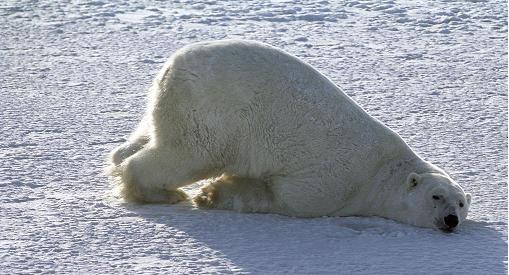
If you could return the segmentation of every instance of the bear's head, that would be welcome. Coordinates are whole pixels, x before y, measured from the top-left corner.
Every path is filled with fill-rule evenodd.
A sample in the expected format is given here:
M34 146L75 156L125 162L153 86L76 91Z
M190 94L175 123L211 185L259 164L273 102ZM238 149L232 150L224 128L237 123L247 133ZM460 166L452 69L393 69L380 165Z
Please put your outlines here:
M406 195L407 199L405 205L408 211L408 218L410 223L419 226L439 229L446 232L450 232L455 229L466 219L471 200L471 195L465 193L461 187L448 176L440 173L425 173L419 174L411 172L407 177L405 186L407 194Z

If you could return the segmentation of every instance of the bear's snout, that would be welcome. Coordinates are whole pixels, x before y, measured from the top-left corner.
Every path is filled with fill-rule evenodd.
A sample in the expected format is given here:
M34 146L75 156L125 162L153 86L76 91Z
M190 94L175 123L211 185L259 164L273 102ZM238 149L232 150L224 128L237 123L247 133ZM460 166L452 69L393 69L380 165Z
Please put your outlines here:
M446 225L451 229L455 228L458 224L459 221L457 216L455 215L449 215L445 217L444 220L445 225Z

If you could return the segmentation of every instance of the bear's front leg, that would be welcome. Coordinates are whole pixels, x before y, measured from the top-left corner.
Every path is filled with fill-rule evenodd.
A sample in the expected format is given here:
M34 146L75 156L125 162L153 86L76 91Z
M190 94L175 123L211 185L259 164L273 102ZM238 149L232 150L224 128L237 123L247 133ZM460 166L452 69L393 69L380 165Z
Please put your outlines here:
M250 212L265 213L272 212L273 199L269 185L265 182L261 180L235 176L223 175L223 176L201 189L201 194L200 194L194 198L195 203L201 208L228 210L234 210L240 212Z

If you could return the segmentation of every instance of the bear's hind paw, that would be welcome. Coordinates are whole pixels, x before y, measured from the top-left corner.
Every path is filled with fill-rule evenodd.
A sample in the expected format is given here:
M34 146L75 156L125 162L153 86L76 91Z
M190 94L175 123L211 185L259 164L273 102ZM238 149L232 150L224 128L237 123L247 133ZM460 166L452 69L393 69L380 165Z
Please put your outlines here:
M125 194L125 190L123 196L127 201L131 201L145 203L154 203L171 204L175 204L184 201L188 200L188 195L183 191L179 189L175 190L170 190L159 189L155 190L143 190L140 193L139 191L134 194Z

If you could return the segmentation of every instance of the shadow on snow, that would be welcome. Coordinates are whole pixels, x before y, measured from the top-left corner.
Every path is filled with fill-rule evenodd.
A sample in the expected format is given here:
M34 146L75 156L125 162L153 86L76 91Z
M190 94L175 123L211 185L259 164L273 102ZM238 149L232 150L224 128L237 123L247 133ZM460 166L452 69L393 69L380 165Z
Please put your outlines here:
M189 203L170 206L162 205L145 205L125 204L128 210L151 222L173 228L183 232L190 238L222 254L245 272L263 272L320 273L341 272L378 273L383 270L393 273L424 273L441 272L464 273L505 273L507 257L507 236L494 229L487 223L468 221L456 232L449 234L430 229L418 228L375 217L371 218L349 217L329 217L309 219L295 218L269 214L244 214L227 211L194 209ZM166 249L161 246L161 254Z

